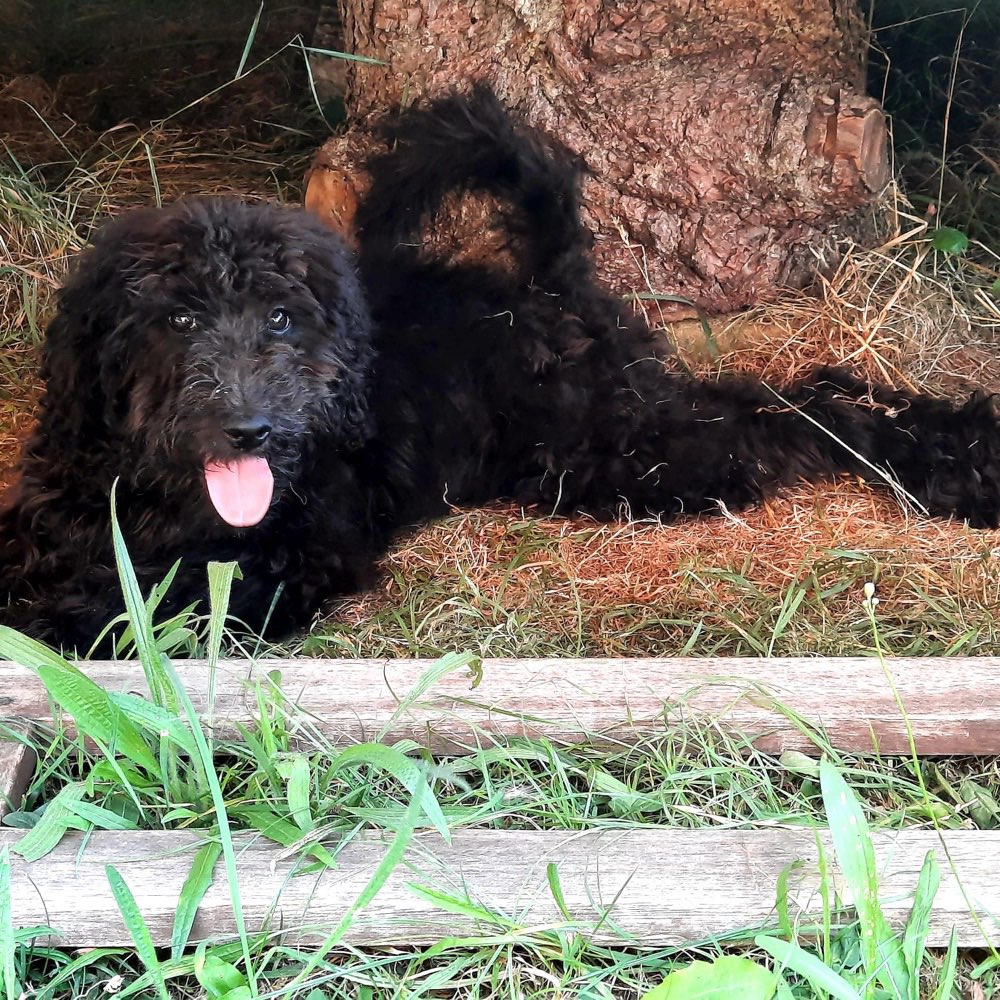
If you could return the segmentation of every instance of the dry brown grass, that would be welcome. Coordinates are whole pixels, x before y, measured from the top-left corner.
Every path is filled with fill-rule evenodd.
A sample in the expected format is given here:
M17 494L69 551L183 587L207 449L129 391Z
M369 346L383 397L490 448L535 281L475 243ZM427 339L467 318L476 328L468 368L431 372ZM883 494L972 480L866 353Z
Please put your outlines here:
M850 365L874 380L905 388L957 395L974 385L1000 389L1000 300L987 287L1000 276L1000 259L984 247L978 248L996 267L933 251L930 241L933 233L928 220L917 218L897 191L892 193L889 203L880 210L894 233L873 250L845 244L841 261L832 274L819 277L816 288L716 324L716 336L726 351L718 361L709 357L698 325L690 320L668 327L690 367L707 374L713 371L748 371L777 382L801 377L818 364Z
M954 607L956 596L976 614L998 606L1000 592L1000 534L975 531L958 522L907 517L890 497L844 480L821 487L802 487L735 517L691 519L665 526L653 523L597 524L584 520L536 518L514 509L466 512L415 532L385 558L386 577L379 588L337 610L336 618L356 630L370 628L389 609L407 604L401 581L435 580L458 588L473 607L524 613L559 634L583 628L591 651L622 653L623 638L615 633L637 617L660 617L665 648L682 647L695 621L741 619L752 608L777 609L789 591L801 588L815 603L813 613L823 620L823 632L866 630L860 591L865 580L876 582L883 611L898 623L917 622L938 602ZM625 640L624 647L642 655L642 641L633 646Z

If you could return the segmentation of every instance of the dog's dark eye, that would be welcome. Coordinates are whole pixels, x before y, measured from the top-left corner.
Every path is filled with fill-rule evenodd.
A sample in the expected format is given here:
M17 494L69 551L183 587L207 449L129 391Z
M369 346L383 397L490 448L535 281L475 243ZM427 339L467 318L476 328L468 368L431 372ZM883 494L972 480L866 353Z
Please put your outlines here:
M169 324L176 330L180 332L190 332L197 328L197 320L193 314L185 310L176 310L169 315Z
M285 309L279 307L272 309L267 318L267 326L268 330L274 333L281 334L287 333L291 326L291 320Z

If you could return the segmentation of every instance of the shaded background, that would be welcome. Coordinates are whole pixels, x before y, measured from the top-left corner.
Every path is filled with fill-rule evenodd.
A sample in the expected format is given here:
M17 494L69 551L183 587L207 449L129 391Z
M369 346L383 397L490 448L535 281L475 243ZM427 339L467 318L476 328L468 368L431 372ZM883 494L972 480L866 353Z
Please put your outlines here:
M248 67L264 59L298 36L311 45L320 21L319 42L330 45L334 3L267 2L255 27L258 4L249 0L177 0L168 4L152 0L35 0L0 0L0 127L13 154L35 164L59 159L56 135L77 155L98 135L125 122L142 127L194 104L179 117L186 130L203 127L203 143L233 148L241 141L277 143L290 160L286 179L297 183L303 157L321 140L328 126L315 106L301 50L290 48L214 96L205 96L232 79L251 39ZM1000 233L1000 1L875 0L869 14L875 31L868 86L892 116L898 165L909 196L921 212L942 193L942 219L995 247ZM324 109L332 125L343 115L338 101L326 99ZM27 105L34 107L54 131L53 137Z

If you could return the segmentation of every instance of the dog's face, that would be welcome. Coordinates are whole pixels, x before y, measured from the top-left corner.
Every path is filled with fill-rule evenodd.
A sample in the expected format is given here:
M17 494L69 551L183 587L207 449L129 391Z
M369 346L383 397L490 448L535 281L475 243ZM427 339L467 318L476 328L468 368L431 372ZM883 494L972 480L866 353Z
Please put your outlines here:
M60 296L60 312L50 328L46 351L47 392L42 415L52 446L84 454L103 444L123 466L116 474L142 481L154 478L171 491L195 491L206 510L236 528L260 523L279 494L294 486L309 449L319 444L331 451L354 448L369 435L366 384L372 357L370 320L350 256L338 237L302 212L223 199L184 201L168 208L139 210L115 221L99 234Z

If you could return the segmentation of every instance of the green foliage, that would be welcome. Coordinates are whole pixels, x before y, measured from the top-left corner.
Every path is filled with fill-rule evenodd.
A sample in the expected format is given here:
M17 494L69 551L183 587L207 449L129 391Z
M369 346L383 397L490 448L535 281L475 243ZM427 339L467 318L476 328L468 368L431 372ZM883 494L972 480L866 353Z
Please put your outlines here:
M755 936L754 943L777 963L773 973L747 958L728 957L711 963L697 962L673 972L642 1000L685 1000L706 997L757 997L768 1000L777 992L779 997L792 996L789 985L779 976L790 973L806 981L815 994L842 1000L921 1000L920 984L933 902L941 880L934 852L929 852L919 875L910 916L901 938L890 926L882 910L872 836L860 802L835 765L825 758L819 768L823 801L837 863L848 890L857 919L831 941L832 903L827 889L822 887L825 958L800 944L787 916L787 881L779 882L777 905L780 925L787 940L766 933ZM957 969L954 931L934 998L950 999ZM832 957L847 954L858 954L861 966L834 968ZM826 882L821 850L821 882Z
M543 823L571 828L662 820L675 801L686 814L685 798L703 784L717 812L724 799L749 818L795 820L794 814L761 791L767 764L739 741L729 746L715 734L687 729L662 742L624 750L619 760L605 749L556 748L539 739L474 752L437 769L448 802L433 793L426 764L411 755L412 745L365 744L343 750L314 746L291 750L289 707L275 689L260 687L261 727L251 732L236 774L220 772L201 727L169 661L162 660L163 678L180 706L184 736L158 728L163 719L128 702L113 702L147 745L155 770L139 765L120 749L121 739L108 739L85 780L66 784L37 820L33 856L41 856L67 829L136 824L139 812L128 813L120 804L167 793L157 739L167 739L176 756L200 755L200 770L176 768L172 778L189 790L203 776L209 786L207 812L198 813L173 800L175 821L202 824L206 834L181 893L168 961L148 949L141 913L110 870L109 876L145 971L133 979L125 996L147 987L162 996L160 982L193 975L208 995L243 1000L257 995L256 979L276 955L245 933L235 944L202 945L194 956L184 951L197 907L224 852L223 825L250 828L327 866L336 862L319 838L332 829L350 830L359 819L377 823L394 833L389 851L322 947L303 952L286 969L287 997L328 977L325 958L399 865L416 829L424 824L446 838L459 822L507 824L512 807L523 811L522 823L536 810ZM787 755L773 780L820 784L795 807L808 810L811 795L830 823L836 857L857 907L858 922L834 932L819 954L798 941L778 891L785 939L761 934L755 943L776 964L769 970L758 957L729 956L688 964L680 957L630 956L627 946L604 953L572 934L533 931L473 900L417 885L415 894L496 934L451 941L397 960L467 975L514 943L579 986L579 997L608 997L596 976L610 954L623 975L632 968L649 1000L719 996L803 998L802 983L831 997L911 999L923 964L927 919L938 877L930 856L920 878L910 922L901 940L888 930L881 913L867 821L844 774L888 796L921 797L920 784L897 777L882 787L879 769ZM423 698L435 680L468 663L452 659L431 669L417 686ZM940 1000L950 997L956 971L953 948L938 979ZM557 867L547 869L550 891L571 926ZM376 977L386 958L360 956L361 977ZM406 805L375 804L390 789ZM86 715L107 731L107 710ZM234 890L236 868L227 861L225 876ZM101 786L104 806L87 800ZM826 894L827 923L837 904ZM531 787L530 796L520 800L513 790ZM105 950L91 964L109 960Z
M36 825L24 836L15 849L26 861L36 861L43 857L54 849L68 829L81 829L71 805L82 798L85 792L85 786L79 782L65 784L48 805Z
M857 916L857 924L852 927L861 969L836 971L828 963L793 940L781 940L768 935L758 935L754 942L782 966L806 979L814 989L842 1000L921 1000L920 979L933 902L941 880L934 852L928 852L917 881L911 913L901 938L890 926L879 903L880 890L871 833L857 797L834 766L825 759L820 764L821 787L835 854ZM939 994L943 998L949 997L954 979L954 934L947 969L941 978Z
M947 254L959 255L965 252L969 246L969 238L962 231L949 227L939 227L934 233L931 244L934 249Z
M168 959L157 955L141 912L119 872L109 866L108 879L135 944L134 958L109 948L78 957L61 956L38 996L60 1000L59 984L93 980L102 970L138 962L119 995L164 994L173 980L195 979L207 997L247 1000L261 995L262 976L282 979L278 997L319 994L330 998L380 996L375 985L390 975L402 983L416 974L431 983L474 982L482 995L501 989L487 971L502 963L535 962L580 999L609 1000L608 982L651 1000L734 996L785 1000L816 995L857 1000L917 1000L930 910L939 879L935 858L929 854L918 881L910 920L901 936L890 929L882 913L869 824L854 787L879 804L880 820L894 825L911 816L957 827L967 807L988 821L996 800L982 778L953 789L943 765L927 773L878 761L843 760L804 719L795 722L826 755L820 763L797 752L770 761L741 739L695 725L675 727L660 738L615 752L605 746L557 747L541 738L482 748L436 764L413 742L388 745L382 739L344 749L331 748L309 731L272 672L250 688L259 719L239 743L218 745L200 720L170 661L156 645L155 605L139 595L123 544L118 565L130 598L129 627L137 650L144 650L151 699L104 692L58 655L9 631L0 634L0 655L12 655L36 671L62 710L75 719L78 734L71 748L76 772L41 809L23 811L18 819L30 830L17 849L26 858L41 859L68 830L129 829L158 825L200 828L204 836L181 890ZM789 873L775 886L779 933L757 935L755 955L721 955L691 962L682 954L633 952L630 941L609 949L589 945L566 904L558 865L546 865L547 885L566 925L535 930L461 891L413 884L415 896L478 927L480 936L452 939L406 954L326 958L402 862L418 828L431 829L446 841L460 824L539 826L571 830L651 823L697 824L704 813L741 823L826 821L857 920L845 925L820 853L822 932L813 945L800 938L788 910ZM301 855L310 866L336 867L336 855L325 843L332 834L348 839L363 825L374 825L390 833L388 850L321 946L305 950L272 943L241 926L236 941L187 947L196 912L217 870L226 879L238 927L243 921L236 870L237 830L252 830ZM0 911L0 964L7 992L25 980L30 932L9 930ZM475 687L481 668L476 657L452 655L432 666L400 702L400 713L423 699L443 677L469 668ZM228 591L234 567L211 568L210 665L221 656ZM958 965L954 941L936 978L935 1000L951 1000ZM784 629L802 600L800 587L782 603L775 622ZM358 988L337 992L345 961ZM609 902L604 923L614 928L614 901ZM56 741L49 753L67 759ZM874 602L865 605L874 626ZM0 859L0 902L5 891Z
M202 845L196 853L190 869L181 889L175 914L171 938L171 957L175 962L181 959L186 945L199 907L205 894L213 882L215 865L222 853L222 846L218 841L210 840Z
M209 1000L250 1000L253 994L245 976L233 965L212 954L206 954L204 948L199 945L199 954L195 964L195 974L199 983L204 989Z
M0 850L0 984L3 1000L17 1000L21 994L21 988L17 978L15 963L15 937L14 933L10 878L10 861L8 848L4 845Z
M723 956L711 962L696 961L686 967L670 973L663 983L644 994L641 1000L731 1000L738 997L742 1000L772 1000L778 987L778 977L748 958L733 956Z
M784 941L760 934L755 940L756 944L780 963L782 967L795 973L804 978L817 993L825 992L838 1000L861 1000L860 996L851 984L845 978L817 956L794 942Z
M125 881L114 866L106 865L106 875L125 924L129 931L134 943L138 957L148 971L158 994L164 1000L169 1000L164 976L151 934L133 894Z
M878 900L879 887L870 832L859 803L837 770L825 760L821 765L821 787L837 860L850 891L859 921L863 968L869 980L866 997L874 998L874 982L878 981L891 995L908 998L911 992L910 972L903 961L900 942L883 915Z

